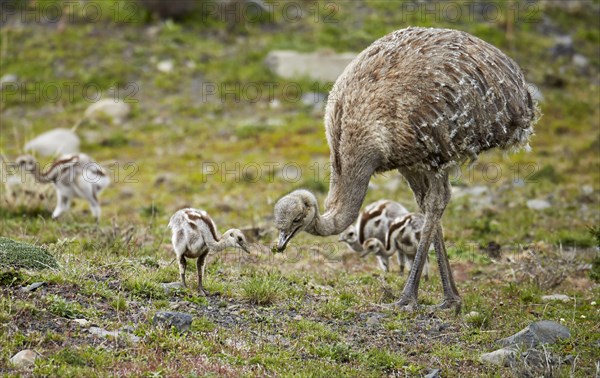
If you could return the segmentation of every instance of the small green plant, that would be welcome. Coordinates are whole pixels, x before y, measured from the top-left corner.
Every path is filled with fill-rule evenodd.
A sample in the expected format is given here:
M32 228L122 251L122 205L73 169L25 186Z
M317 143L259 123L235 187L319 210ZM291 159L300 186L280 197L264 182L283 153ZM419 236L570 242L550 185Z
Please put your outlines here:
M242 284L242 290L244 297L254 304L261 305L268 305L273 303L280 297L283 285L280 279L270 275L257 275L252 277Z
M12 240L4 237L0 237L0 268L23 268L35 270L39 270L51 268L58 269L58 264L54 257L48 253L45 249L28 244Z
M120 295L118 297L114 299L111 303L111 305L115 310L119 311L123 311L127 309L127 303L126 298Z
M48 306L48 310L55 315L71 319L84 318L88 315L86 311L78 303L69 301L57 295L49 295L46 299Z

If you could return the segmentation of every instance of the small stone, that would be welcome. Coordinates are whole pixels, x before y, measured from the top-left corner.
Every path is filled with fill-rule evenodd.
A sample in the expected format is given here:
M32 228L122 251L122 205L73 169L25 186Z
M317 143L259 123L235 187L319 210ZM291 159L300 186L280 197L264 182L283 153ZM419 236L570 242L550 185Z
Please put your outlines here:
M516 349L512 348L502 348L489 353L485 353L480 356L480 361L485 362L500 366L508 366L514 363L517 354Z
M523 345L529 348L536 346L539 344L550 344L554 343L559 339L565 339L570 338L571 334L568 328L554 321L539 321L531 324L519 332L509 337L497 341L499 344L504 346L515 345Z
M441 376L441 370L436 368L434 369L428 369L428 373L423 377L425 378L440 378Z
M83 327L85 327L89 326L91 322L89 320L81 318L82 319L73 319L73 323L74 322L78 324Z
M161 286L165 291L166 295L173 291L177 292L177 291L185 289L185 287L183 283L178 281L179 282L163 283L162 282Z
M337 53L325 50L307 53L292 51L281 50L279 51L271 51L267 56L265 60L265 65L273 72L279 76L290 79L301 77L305 77L322 82L334 82L352 60L356 57L356 53Z
M564 302L568 302L572 299L568 296L563 294L554 294L550 295L545 295L541 297L542 302L560 301Z
M27 349L19 352L9 359L10 361L15 367L22 368L33 366L37 357L37 353L32 350Z
M466 320L479 317L480 315L480 313L476 311L472 311L465 315L465 320Z
M85 117L92 119L97 119L98 117L103 115L110 118L114 124L121 124L127 117L129 115L131 110L129 105L126 103L121 101L110 99L102 99L92 104L86 109L85 113Z
M581 188L581 190L582 194L586 195L590 195L594 193L594 190L592 186L590 185L583 185Z
M170 73L173 71L174 67L174 62L171 60L164 60L166 61L162 61L157 64L157 69L162 72L165 73Z
M188 331L191 325L192 321L192 316L189 314L177 312L172 312L160 311L155 314L152 322L156 325L161 325L169 328L174 327L181 333Z
M367 325L371 325L372 326L380 324L380 318L376 316L372 316L368 318L366 322Z
M0 89L4 89L5 86L8 86L8 84L16 84L18 81L18 76L14 74L4 74L0 79Z
M585 68L588 66L589 62L588 58L583 55L579 54L574 54L572 60L573 64L581 68Z
M40 287L46 285L46 283L44 282L35 282L25 287L21 288L21 291L26 292L30 292L34 291Z
M102 337L107 337L120 338L118 337L126 338L135 343L140 342L140 337L125 332L115 331L108 331L105 329L98 327L90 327L88 331L93 335L96 335Z
M527 207L534 210L542 210L547 209L551 207L551 204L546 200L536 199L532 199L534 200L528 200L527 203Z
M293 317L293 318L295 321L299 321L303 319L302 315L299 314Z

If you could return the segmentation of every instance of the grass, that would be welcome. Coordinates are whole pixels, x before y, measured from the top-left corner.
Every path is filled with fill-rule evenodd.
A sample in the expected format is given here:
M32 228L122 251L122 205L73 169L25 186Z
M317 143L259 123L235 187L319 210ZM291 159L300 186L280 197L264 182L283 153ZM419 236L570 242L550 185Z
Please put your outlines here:
M36 246L12 240L4 237L0 237L0 267L5 268L23 268L36 270L58 268L57 260L45 250Z
M430 368L440 368L443 376L519 376L521 371L479 363L477 355L495 349L495 340L511 335L536 320L555 320L570 328L572 338L548 348L558 356L576 355L573 366L560 365L547 375L585 377L597 375L599 326L600 234L599 90L594 80L600 69L596 52L599 35L594 11L562 10L552 4L536 4L538 22L516 22L510 38L505 16L494 22L478 22L475 16L451 22L430 12L400 12L405 3L366 0L340 3L333 15L325 3L301 4L307 16L290 23L277 8L275 19L241 25L235 38L227 34L225 22L213 19L157 22L144 11L129 20L106 13L101 22L87 23L78 15L61 30L56 24L7 25L0 29L1 71L18 75L20 83L95 86L108 98L115 90L132 101L132 113L121 126L102 118L83 122L78 129L84 150L108 168L113 182L101 196L103 217L96 225L83 201L74 201L72 211L56 222L49 219L55 199L52 186L0 186L0 375L69 376L361 376L424 376ZM283 88L289 84L305 93L328 93L331 84L276 78L262 63L272 49L360 51L381 35L408 25L443 26L466 30L501 48L517 61L545 97L541 105L544 115L531 142L534 151L507 155L492 150L473 165L462 167L454 182L458 192L477 185L488 188L483 196L454 196L444 216L444 234L464 309L461 315L426 308L441 301L441 286L433 252L431 280L420 284L420 309L409 313L385 306L398 299L406 280L392 261L392 273L381 274L374 259L359 259L333 238L318 239L306 234L298 235L284 255L267 252L277 236L272 227L272 205L282 194L297 188L309 188L323 200L327 192L329 151L323 131L323 113L289 99ZM188 289L166 292L160 284L180 280L166 225L171 214L183 206L203 207L215 220L221 232L232 227L258 230L251 257L231 250L209 257L204 284L212 296L197 295L194 263L188 263ZM12 160L27 140L52 127L73 127L91 102L77 89L70 100L65 94L55 103L13 92L2 92L0 152ZM416 210L411 192L393 171L374 177L365 202L391 197ZM568 57L554 60L549 52L555 41L542 29L548 23L572 35L576 52L589 58L587 72L579 72ZM194 316L190 332L182 336L153 326L152 315L158 310L186 312ZM99 327L130 332L141 338L137 343L93 336L72 318L84 318ZM41 354L30 374L12 369L8 361L17 351L29 348ZM272 97L250 101L248 89L259 83L277 83ZM542 212L527 208L529 199L547 199L552 206ZM564 292L573 302L541 302L542 295ZM202 83L218 84L214 98L202 99ZM155 67L162 60L173 60L174 72L162 73ZM21 292L20 288L41 280L47 284L30 293ZM124 13L128 2L105 1L102 10L116 4ZM490 244L500 246L497 255L487 251ZM318 242L323 254L310 250ZM3 180L8 167L0 167Z

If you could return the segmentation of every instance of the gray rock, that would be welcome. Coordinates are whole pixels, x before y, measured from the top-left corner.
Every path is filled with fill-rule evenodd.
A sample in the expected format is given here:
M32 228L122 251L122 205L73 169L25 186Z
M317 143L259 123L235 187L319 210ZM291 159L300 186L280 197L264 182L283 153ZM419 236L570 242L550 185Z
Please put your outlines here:
M539 321L531 324L519 332L509 337L497 341L497 343L503 346L516 345L522 345L528 348L534 347L540 344L550 344L555 342L559 339L565 339L570 338L571 335L569 329L559 323L552 321Z
M182 282L172 282L170 283L162 283L161 285L165 291L166 294L168 294L172 291L177 291L185 289L185 287Z
M560 301L564 302L568 302L572 299L568 296L563 294L554 294L550 295L545 295L541 297L542 302Z
M175 312L159 311L155 315L152 322L156 325L161 325L167 327L167 328L174 327L181 333L188 331L191 325L192 321L192 317L190 314Z
M19 352L10 358L10 362L16 367L20 368L24 368L33 366L37 357L37 353L32 350L27 349Z
M565 56L572 56L575 51L572 36L568 35L555 36L555 44L550 51L553 57L557 58Z
M86 109L85 113L85 117L91 119L97 119L98 117L105 116L110 118L113 123L117 124L121 124L129 115L131 110L129 105L121 101L116 101L112 99L102 99L92 104Z
M93 335L104 337L110 337L119 338L119 337L128 339L133 342L136 343L140 341L140 337L125 332L117 331L108 331L105 329L98 327L90 327L88 331Z
M560 359L552 354L545 350L540 350L531 348L526 351L522 353L521 358L522 363L526 366L530 368L534 368L538 369L547 367L549 365L554 365L560 363Z
M527 207L533 210L542 210L547 209L551 207L551 203L546 200L538 199L534 199L532 200L528 200L527 203Z
M73 154L79 152L80 140L78 136L71 130L61 128L57 128L42 134L25 144L24 149L28 151L36 152L40 155L45 156L50 156L62 154Z
M21 291L26 292L31 292L46 284L45 282L35 282L25 287L21 288Z
M327 101L327 96L325 94L317 92L309 92L311 93L306 93L302 95L301 100L302 103L307 106L310 106L318 104L323 104Z
M575 54L572 59L573 64L578 67L583 68L587 68L588 64L589 66L589 62L588 58L583 55L579 54Z
M376 316L372 316L367 319L366 324L372 326L379 325L381 322L380 317Z
M170 73L173 71L174 67L174 62L171 60L166 60L159 62L157 65L157 69L161 72L166 73Z
M289 79L304 77L323 82L334 82L343 71L348 64L355 58L356 53L343 53L339 54L331 51L320 51L309 53L304 53L293 51L272 51L268 55L265 61L266 66L279 76Z
M584 195L590 195L594 193L594 188L590 185L583 185L581 188L581 193Z
M78 324L83 327L85 327L89 326L91 322L89 320L82 318L78 319L73 319L72 321Z
M441 370L436 368L434 369L428 369L428 373L423 377L425 378L441 378Z
M486 186L478 185L474 185L476 186L466 187L454 187L452 188L453 194L454 197L458 197L459 198L465 196L465 195L470 196L480 196L484 194L489 190Z
M18 76L14 74L4 74L0 79L0 89L4 89L4 87L8 84L14 84L18 82Z
M510 366L516 361L517 351L515 348L502 348L489 353L485 353L480 356L480 361L500 366Z

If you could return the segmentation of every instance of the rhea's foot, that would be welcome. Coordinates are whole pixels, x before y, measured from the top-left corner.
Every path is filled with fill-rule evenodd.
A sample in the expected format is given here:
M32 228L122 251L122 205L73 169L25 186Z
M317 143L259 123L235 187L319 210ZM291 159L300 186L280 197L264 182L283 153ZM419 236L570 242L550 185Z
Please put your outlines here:
M460 313L462 305L462 301L460 297L458 296L453 296L449 297L446 297L438 306L439 309L449 309L454 308L457 315Z

